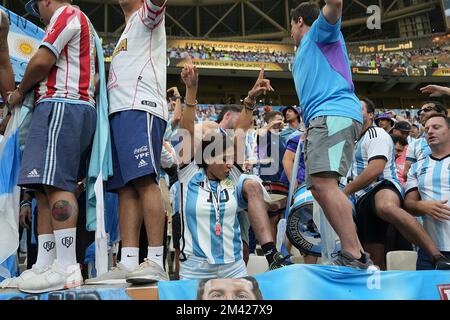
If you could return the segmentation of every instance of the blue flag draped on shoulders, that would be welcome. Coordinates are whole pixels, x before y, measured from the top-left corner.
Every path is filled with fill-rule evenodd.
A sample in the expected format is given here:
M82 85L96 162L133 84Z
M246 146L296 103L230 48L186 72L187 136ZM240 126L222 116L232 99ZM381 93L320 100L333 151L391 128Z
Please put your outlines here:
M2 263L15 253L19 244L19 234L18 230L19 224L20 189L17 185L19 176L21 157L19 138L21 125L27 117L31 109L26 106L14 108L3 139L0 144L0 264Z
M0 144L0 265L4 270L8 270L11 276L15 276L14 264L10 262L16 260L15 254L19 243L18 225L19 227L19 213L20 189L17 185L20 168L21 156L21 150L20 145L23 140L23 136L26 131L26 124L34 104L33 93L27 97L23 107L17 106L14 109L3 139ZM32 23L1 6L0 9L6 12L9 18L10 28L8 36L8 44L11 64L12 64L16 82L21 82L25 69L29 61L37 50L45 34L43 30ZM4 271L2 275L5 277Z
M20 16L1 6L0 9L6 12L9 18L10 28L8 36L8 42L10 58L14 73L15 78L15 82L20 82L22 79L27 65L32 56L35 54L38 49L45 34L44 30L40 28L31 22Z

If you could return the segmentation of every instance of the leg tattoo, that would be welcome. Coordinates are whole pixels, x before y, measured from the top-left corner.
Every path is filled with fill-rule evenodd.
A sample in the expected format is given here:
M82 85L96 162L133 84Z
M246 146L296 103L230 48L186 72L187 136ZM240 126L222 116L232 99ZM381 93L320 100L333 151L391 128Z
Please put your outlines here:
M55 203L52 208L52 214L53 218L57 221L62 222L69 220L70 218L73 214L73 208L71 204L68 201L64 200L60 200Z

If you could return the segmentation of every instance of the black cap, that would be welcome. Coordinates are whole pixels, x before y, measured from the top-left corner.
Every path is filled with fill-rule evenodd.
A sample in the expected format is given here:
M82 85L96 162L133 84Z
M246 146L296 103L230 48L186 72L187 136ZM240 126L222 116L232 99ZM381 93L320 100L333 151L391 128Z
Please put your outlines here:
M410 123L406 121L400 121L396 123L395 124L393 128L394 129L396 129L400 131L410 132L412 128Z

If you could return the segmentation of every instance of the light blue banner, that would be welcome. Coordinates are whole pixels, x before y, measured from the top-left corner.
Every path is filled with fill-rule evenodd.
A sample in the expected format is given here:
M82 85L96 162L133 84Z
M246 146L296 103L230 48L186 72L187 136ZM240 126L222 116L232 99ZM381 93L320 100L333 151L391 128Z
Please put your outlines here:
M450 271L370 271L356 270L351 268L317 265L307 265L297 264L255 276L264 300L438 300L443 299L447 301L450 297ZM190 280L162 282L158 285L160 300L195 300L197 296L198 282Z

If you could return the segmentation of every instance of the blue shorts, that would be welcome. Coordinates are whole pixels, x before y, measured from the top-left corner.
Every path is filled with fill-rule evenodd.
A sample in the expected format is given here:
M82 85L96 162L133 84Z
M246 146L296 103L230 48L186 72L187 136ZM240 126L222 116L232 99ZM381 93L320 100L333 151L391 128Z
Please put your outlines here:
M137 110L128 110L112 114L110 120L113 168L113 175L107 183L107 190L111 192L124 187L130 182L135 179L149 175L154 175L155 183L159 182L161 155L163 144L163 139L167 122L146 112Z
M18 185L24 187L42 191L42 185L51 186L69 192L74 192L79 181L86 177L91 148L96 126L96 109L86 104L51 101L46 101L37 104L33 112L23 154Z

